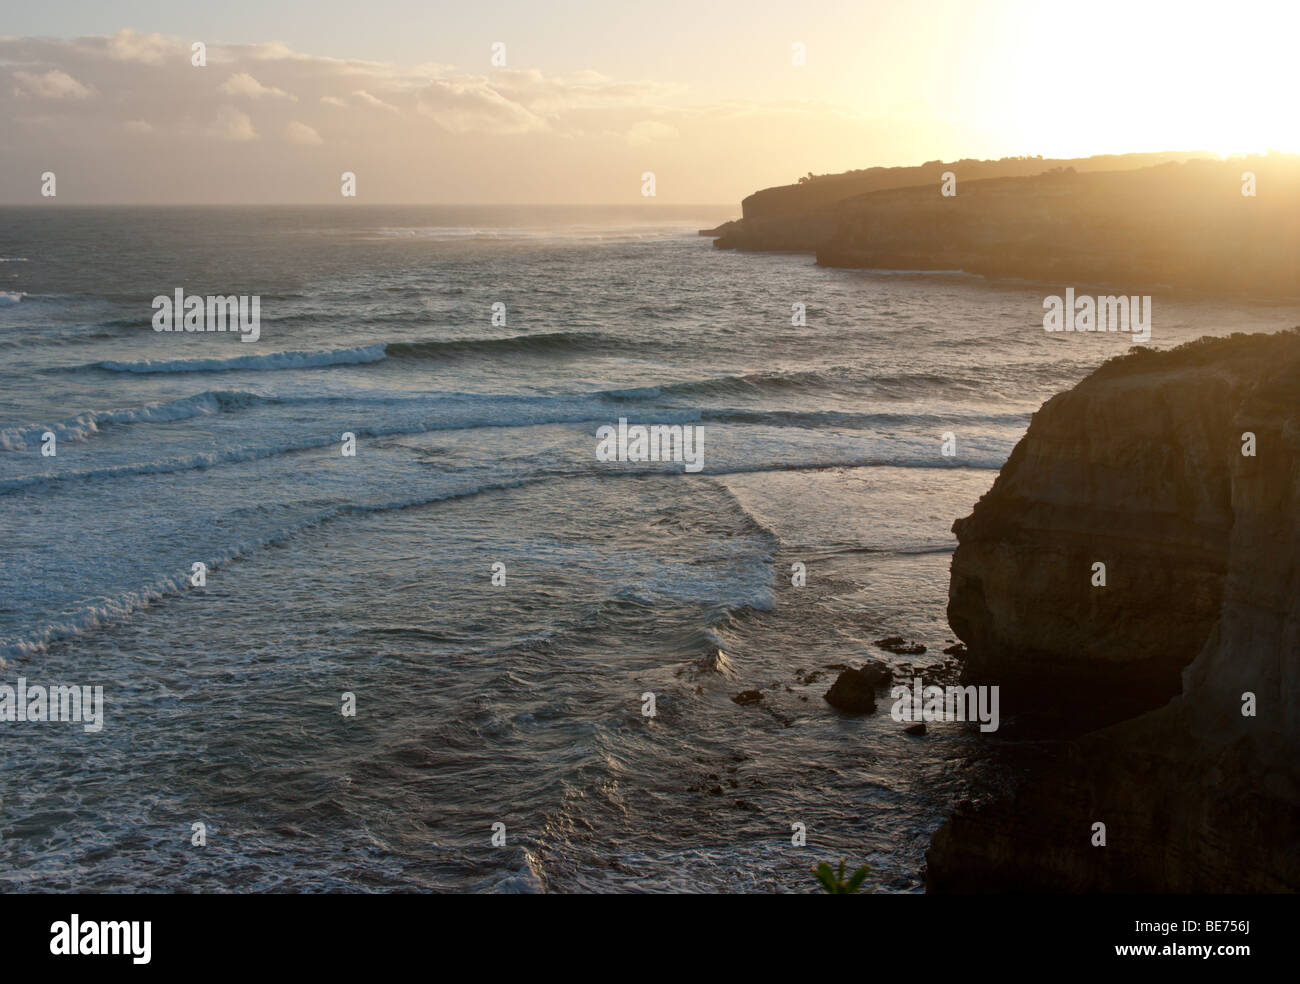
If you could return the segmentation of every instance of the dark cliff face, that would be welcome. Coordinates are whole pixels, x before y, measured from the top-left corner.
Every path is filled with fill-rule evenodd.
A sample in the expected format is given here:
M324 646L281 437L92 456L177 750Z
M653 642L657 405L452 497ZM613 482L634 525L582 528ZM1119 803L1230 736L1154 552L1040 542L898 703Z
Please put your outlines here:
M1041 409L992 489L955 528L959 538L950 585L949 621L971 650L967 674L976 681L1003 684L1003 714L1083 703L1134 717L1073 742L1063 759L1009 801L961 811L934 836L929 854L929 887L937 891L1300 891L1300 542L1300 331L1201 341L1166 353L1144 352L1113 361ZM1093 587L1090 564L1107 563L1107 585ZM1107 845L1092 846L1092 824L1106 823ZM1244 431L1255 434L1255 456L1242 455ZM1241 713L1252 694L1256 713Z
M972 515L953 524L959 543L952 562L948 622L970 650L965 671L971 683L1001 682L1007 701L1020 694L1047 704L1103 701L1114 707L1117 687L1126 688L1125 711L1136 697L1145 710L1179 693L1181 672L1203 645L1219 616L1232 516L1230 463L1241 452L1240 430L1234 432L1226 408L1240 404L1259 366L1259 357L1238 359L1237 371L1211 360L1170 373L1159 358L1127 360L1128 371L1103 370L1046 403Z

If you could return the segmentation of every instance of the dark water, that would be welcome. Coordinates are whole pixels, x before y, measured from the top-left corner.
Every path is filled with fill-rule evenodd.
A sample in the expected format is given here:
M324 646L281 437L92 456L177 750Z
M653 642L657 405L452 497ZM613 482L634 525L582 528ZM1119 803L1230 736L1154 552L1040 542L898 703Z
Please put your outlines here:
M0 681L103 685L108 704L101 733L71 723L0 722L0 886L7 890L811 890L814 862L848 856L888 890L917 890L927 840L954 801L1005 777L996 741L963 724L935 725L923 741L903 736L884 699L874 717L841 717L822 699L839 663L884 656L870 640L895 633L927 644L926 656L904 658L930 675L941 669L951 520L969 512L1043 400L1126 348L1128 338L1043 333L1043 286L817 269L806 256L721 254L692 232L732 216L731 209L0 209ZM1293 308L1156 297L1152 345L1300 323ZM153 332L151 298L186 293L261 295L261 337ZM598 461L596 428L619 421L703 427L704 468ZM194 561L209 565L206 588L188 583ZM762 689L762 705L739 707L731 696ZM791 846L791 824L807 825L808 847ZM807 564L807 587L790 586L793 563ZM807 326L791 325L793 303L807 304ZM207 846L191 846L193 823L207 825ZM358 436L355 457L340 453L343 432ZM44 432L56 434L57 456L40 454ZM344 692L356 695L356 717L339 713ZM506 847L491 845L494 823L505 823Z

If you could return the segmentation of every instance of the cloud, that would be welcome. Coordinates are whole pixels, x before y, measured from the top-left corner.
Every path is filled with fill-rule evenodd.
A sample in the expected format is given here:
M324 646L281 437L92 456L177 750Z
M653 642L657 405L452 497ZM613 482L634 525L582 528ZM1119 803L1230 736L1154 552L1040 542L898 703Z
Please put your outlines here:
M279 41L273 41L264 43L245 45L245 50L250 58L258 60L279 60L297 57L288 45Z
M578 110L606 110L637 107L643 115L647 108L671 101L683 92L682 87L670 84L643 82L615 82L593 72L581 72L550 78L535 70L519 71L494 72L490 86L504 98L525 107L534 114L554 118Z
M357 90L353 94L356 98L366 105L382 109L389 112L398 113L399 111L396 107L384 101L364 90Z
M306 146L319 145L324 142L318 132L313 128L305 124L292 120L285 128L285 136L290 142Z
M26 201L31 192L24 175L43 170L52 156L70 146L78 150L72 166L93 169L96 177L75 184L104 201L292 201L337 194L338 172L344 167L366 175L363 186L375 200L556 201L640 201L639 180L647 148L653 149L660 188L695 201L724 200L816 167L857 164L852 148L877 145L878 134L836 107L814 101L706 100L680 84L614 78L588 69L552 75L533 70L500 69L484 74L437 64L414 66L297 53L284 43L234 44L207 41L207 66L192 65L190 39L124 31L108 36L67 39L0 37L0 201ZM342 156L338 165L299 149L323 146ZM165 139L168 155L155 153Z
M500 134L516 134L547 129L547 121L520 103L509 98L481 78L456 80L435 80L416 94L418 111L452 133L465 133L477 130Z
M231 95L246 96L255 100L267 96L297 101L297 97L278 88L265 86L249 73L234 74L218 87L218 91Z
M216 139L233 142L244 142L258 139L249 116L231 106L221 106L218 111L216 119L207 132Z
M634 124L624 136L629 145L637 147L647 146L664 141L680 138L680 132L673 126L655 120L646 120Z
M76 100L89 98L93 93L93 89L84 85L65 72L55 69L39 75L23 71L14 71L13 76L19 87L14 93L49 99L72 99Z
M290 121L288 106L297 105L292 119L320 133L325 111L333 115L332 129L341 121L356 141L370 144L381 134L410 136L398 121L413 111L433 124L436 131L500 138L547 132L569 139L609 132L627 133L633 142L665 136L653 128L628 129L662 113L664 103L682 92L678 86L613 80L589 69L551 77L537 71L499 70L485 76L434 63L408 68L386 63L306 55L278 41L255 44L207 44L208 67L192 66L188 41L126 30L110 37L88 37L71 40L0 38L0 124L15 110L5 104L4 75L13 81L13 95L68 103L109 92L114 97L97 111L116 113L118 125L144 117L158 130L192 130L215 117L224 139L249 140L258 132L283 132ZM244 114L235 118L231 103L244 106Z
M117 60L155 65L162 64L170 53L174 50L176 45L159 34L140 35L128 28L121 31L111 38L106 39L106 50L111 57Z
M608 77L594 70L581 70L562 76L560 80L580 84L607 83L611 81Z

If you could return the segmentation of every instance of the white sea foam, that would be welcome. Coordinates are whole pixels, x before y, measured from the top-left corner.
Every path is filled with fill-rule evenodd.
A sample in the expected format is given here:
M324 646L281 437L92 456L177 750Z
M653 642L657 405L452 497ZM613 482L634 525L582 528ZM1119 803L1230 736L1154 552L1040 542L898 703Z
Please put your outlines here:
M150 583L112 598L100 598L58 621L48 623L22 635L0 638L0 668L4 668L6 658L28 657L44 650L53 642L86 634L108 624L119 621L163 598L189 590L190 572L180 571L173 574L158 576ZM404 496L386 501L367 504L337 505L321 510L309 517L258 538L246 540L209 556L202 561L210 572L241 558L284 542L304 531L346 515L387 512L525 486L542 480L535 478L493 482L467 488L446 490L430 495Z
M155 403L135 408L87 411L52 425L36 425L0 429L0 451L27 451L39 447L46 431L54 433L58 441L83 441L96 434L106 425L171 422L211 415L239 406L249 405L264 399L256 394L233 391L211 391L163 403Z
M387 357L383 343L352 348L317 351L288 351L256 355L237 356L228 358L201 358L170 360L144 360L131 362L105 361L94 364L88 368L99 368L112 371L145 374L158 373L207 372L238 370L288 370L340 365L370 363L380 361Z

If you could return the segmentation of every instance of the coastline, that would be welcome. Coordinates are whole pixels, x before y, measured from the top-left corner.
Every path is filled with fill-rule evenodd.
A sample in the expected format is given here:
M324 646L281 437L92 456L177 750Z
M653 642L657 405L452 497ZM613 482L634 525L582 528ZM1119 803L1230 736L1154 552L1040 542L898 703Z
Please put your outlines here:
M747 252L815 253L818 266L862 270L955 270L992 279L1053 283L1123 284L1127 290L1164 286L1228 297L1250 296L1283 299L1300 296L1300 231L1293 216L1300 213L1300 156L1271 154L1222 160L1183 157L1151 164L1142 159L1082 159L1066 162L1022 161L931 163L915 169L884 169L869 182L853 173L819 178L808 184L766 190L744 199L741 218L699 233L715 237L714 248ZM818 195L812 185L827 185Z

